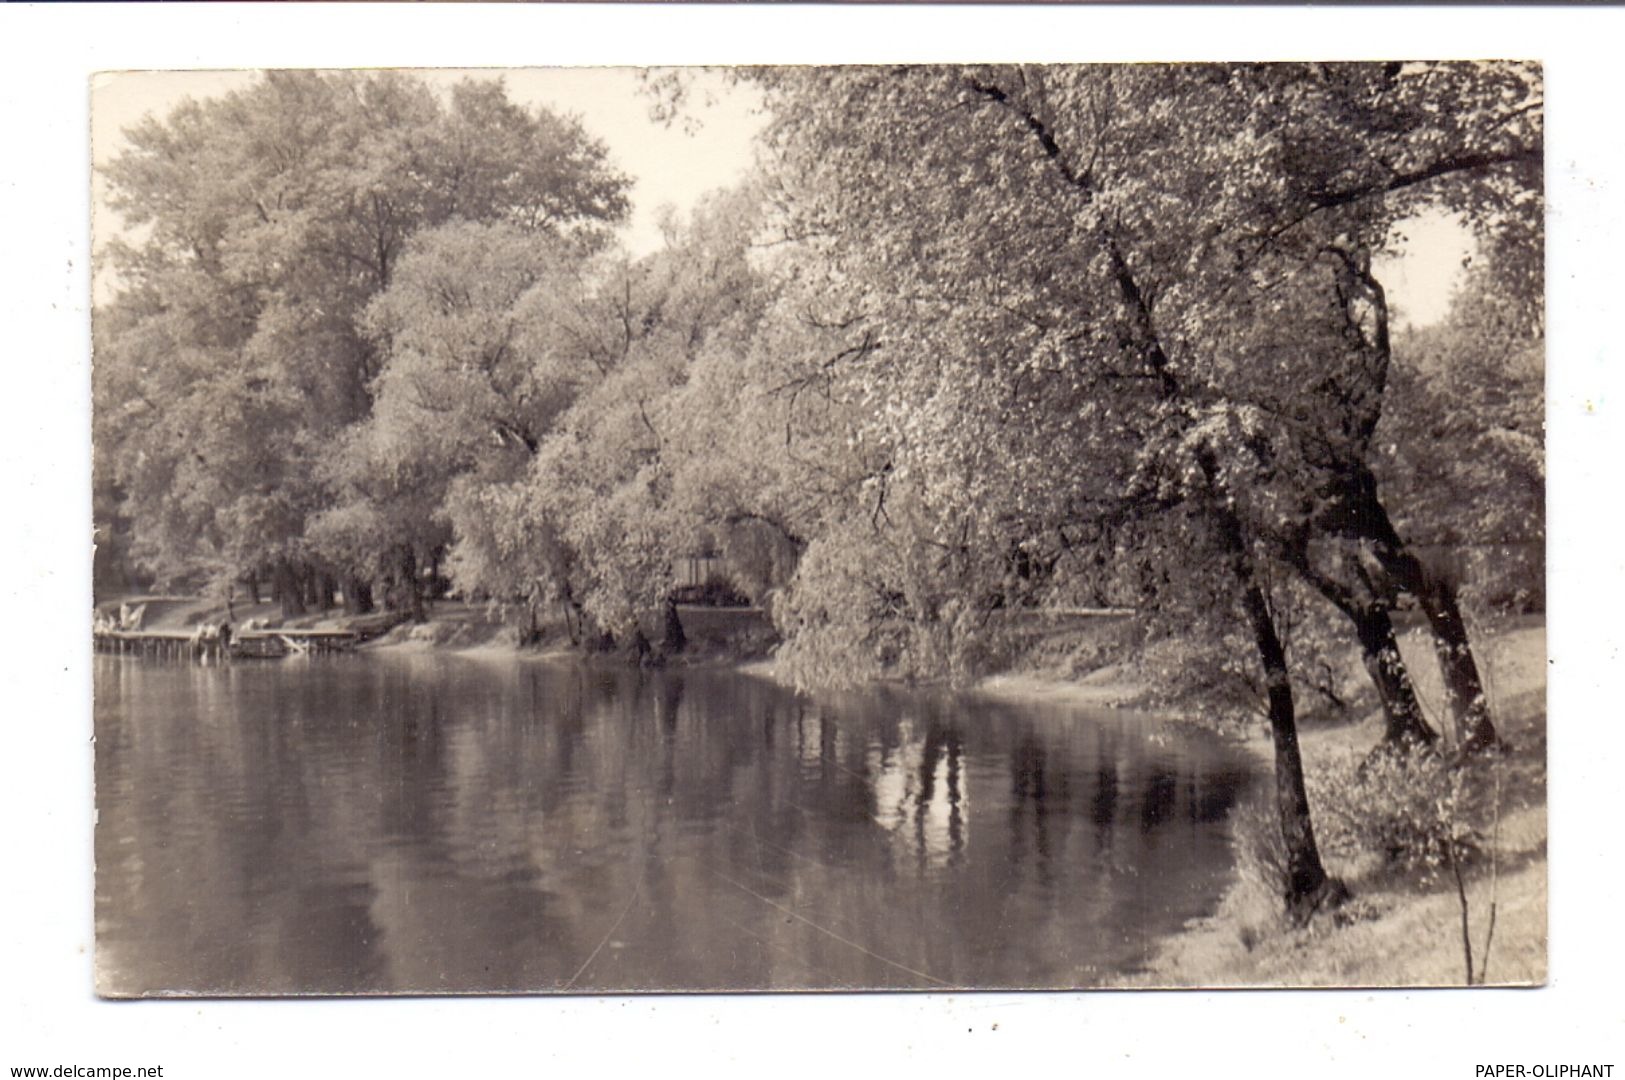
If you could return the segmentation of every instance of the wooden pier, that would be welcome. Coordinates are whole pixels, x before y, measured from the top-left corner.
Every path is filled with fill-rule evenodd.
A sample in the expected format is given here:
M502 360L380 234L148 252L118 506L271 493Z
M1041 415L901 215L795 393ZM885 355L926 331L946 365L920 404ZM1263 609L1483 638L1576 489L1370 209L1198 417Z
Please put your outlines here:
M194 630L177 629L157 630L121 630L104 628L93 631L94 651L166 659L252 658L276 658L292 654L346 651L354 648L362 638L358 632L346 630L277 628L247 629L234 633L227 646L220 637L201 634Z

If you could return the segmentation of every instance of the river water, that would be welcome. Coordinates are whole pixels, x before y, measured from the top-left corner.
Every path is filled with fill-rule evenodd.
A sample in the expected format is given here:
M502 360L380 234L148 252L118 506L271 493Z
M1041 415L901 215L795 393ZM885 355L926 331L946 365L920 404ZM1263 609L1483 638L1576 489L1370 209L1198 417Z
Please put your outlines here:
M1133 715L892 688L813 699L731 670L644 672L438 654L369 653L209 666L95 657L97 964L103 994L241 994L804 988L1075 987L1112 983L1143 965L1160 938L1214 907L1232 872L1225 818L1256 767L1229 745Z

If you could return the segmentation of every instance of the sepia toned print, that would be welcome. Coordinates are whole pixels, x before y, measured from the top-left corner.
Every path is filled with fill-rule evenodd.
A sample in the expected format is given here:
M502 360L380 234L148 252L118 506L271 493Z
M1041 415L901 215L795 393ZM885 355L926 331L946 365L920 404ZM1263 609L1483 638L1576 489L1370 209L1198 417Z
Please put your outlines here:
M101 76L93 93L97 973L107 996L1497 984L1542 982L1546 967L1543 85L1532 63L1303 64L129 73Z

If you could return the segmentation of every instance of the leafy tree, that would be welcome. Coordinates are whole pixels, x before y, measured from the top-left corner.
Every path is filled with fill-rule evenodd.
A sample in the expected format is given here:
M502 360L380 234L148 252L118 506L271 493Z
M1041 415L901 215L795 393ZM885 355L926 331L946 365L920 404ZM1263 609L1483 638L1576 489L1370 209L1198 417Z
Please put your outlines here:
M1487 250L1470 270L1447 318L1441 324L1395 338L1395 393L1377 436L1384 450L1376 466L1383 485L1398 494L1397 526L1429 552L1428 571L1443 586L1471 597L1480 616L1543 606L1545 490L1544 445L1544 341L1540 281L1507 265L1527 255L1525 246ZM1460 694L1459 687L1446 684L1447 693Z
M522 473L554 421L596 371L562 344L555 311L579 285L587 254L578 247L507 224L458 221L417 234L402 257L391 285L362 313L361 324L387 358L373 387L374 403L367 417L347 431L342 451L329 464L329 483L337 502L314 519L310 534L324 552L365 577L393 577L412 611L422 616L419 565L437 560L460 523L448 504L454 485L507 484Z
M763 308L748 337L732 348L707 350L697 358L675 404L686 420L676 433L671 502L681 517L719 546L734 580L756 601L774 610L811 543L842 528L849 514L867 509L890 458L886 447L867 440L875 433L864 421L875 405L846 375L853 360L877 347L872 337L850 343L846 332L854 316L847 297L820 258L787 243L762 221L746 254L760 275Z
M635 262L612 250L590 257L578 247L548 253L517 241L509 255L497 237L464 235L458 242L462 257L426 246L423 282L392 288L369 313L370 325L392 339L392 354L372 423L422 425L424 437L410 441L447 467L443 517L455 537L449 562L455 583L466 593L522 603L533 630L545 604L563 603L573 635L581 636L587 622L636 642L643 617L665 606L668 636L675 645L683 636L670 599L672 560L699 545L708 525L725 529L738 522L710 516L717 504L695 478L718 462L716 435L735 415L736 402L709 400L688 385L692 371L730 372L749 343L763 303L762 281L746 256L756 197L748 190L714 195L688 222L667 221L668 248ZM690 477L674 500L679 471Z
M897 445L896 475L921 474L932 511L947 527L993 547L1012 543L1028 565L1062 565L1112 537L1122 522L1183 506L1201 508L1213 562L1231 573L1271 685L1281 762L1283 824L1301 833L1298 899L1319 889L1281 651L1257 577L1258 544L1268 553L1297 536L1358 542L1394 568L1409 558L1370 482L1369 442L1386 385L1386 310L1369 274L1369 252L1430 184L1457 181L1459 204L1478 206L1500 193L1501 169L1526 175L1540 155L1528 71L1509 67L1284 67L932 69L767 72L779 164L794 185L794 232L829 247L839 273L867 284L863 329L883 345L852 377L870 380L890 406L878 420ZM1383 660L1373 675L1402 673L1389 631L1364 638ZM1414 710L1399 710L1390 730L1425 732ZM1382 603L1344 609L1381 629ZM1162 560L1187 560L1190 550L1162 546ZM1440 116L1439 99L1462 105L1464 113ZM1006 601L1000 589L987 589L989 607ZM1421 592L1418 581L1390 573L1402 586Z
M421 81L399 74L273 72L245 91L181 106L165 119L150 118L129 131L130 148L106 169L112 205L139 239L111 250L122 293L99 316L111 328L98 359L99 377L121 387L120 400L150 400L159 419L108 428L142 557L155 566L181 568L216 559L236 572L270 569L284 581L284 595L310 554L305 527L325 499L323 463L342 442L340 432L366 416L383 357L358 320L370 299L388 287L409 238L422 229L454 219L495 222L543 235L586 238L625 212L624 181L607 166L604 149L572 121L515 106L498 82L463 82L442 99ZM127 431L139 446L117 442Z
M581 585L570 593L598 623L619 635L637 635L640 616L665 607L669 627L676 616L670 605L671 560L697 545L704 521L695 508L674 503L674 474L711 450L689 432L701 409L734 409L733 403L697 402L686 391L691 373L711 357L737 355L747 347L763 304L763 285L745 255L754 218L752 193L747 189L718 195L697 209L687 224L671 222L667 248L640 261L612 266L578 310L577 346L603 374L559 419L557 432L542 444L529 477L530 520L548 523L571 549Z

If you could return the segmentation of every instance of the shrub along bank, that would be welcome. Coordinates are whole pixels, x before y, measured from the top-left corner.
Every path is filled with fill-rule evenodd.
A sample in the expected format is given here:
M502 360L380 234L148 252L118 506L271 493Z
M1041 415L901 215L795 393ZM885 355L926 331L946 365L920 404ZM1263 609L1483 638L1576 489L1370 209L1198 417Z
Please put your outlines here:
M1283 917L1280 901L1281 852L1273 803L1258 791L1235 814L1237 877L1216 912L1168 942L1139 982L1173 986L1257 985L1308 986L1514 984L1543 983L1546 971L1546 732L1544 627L1525 627L1490 638L1488 669L1495 689L1492 704L1507 744L1500 753L1460 763L1448 752L1402 758L1370 752L1380 738L1381 720L1374 715L1359 723L1311 727L1303 735L1303 750L1320 845L1330 871L1350 886L1352 899L1299 927ZM1427 647L1413 636L1401 643L1413 654ZM1270 753L1263 739L1253 740L1261 757Z

